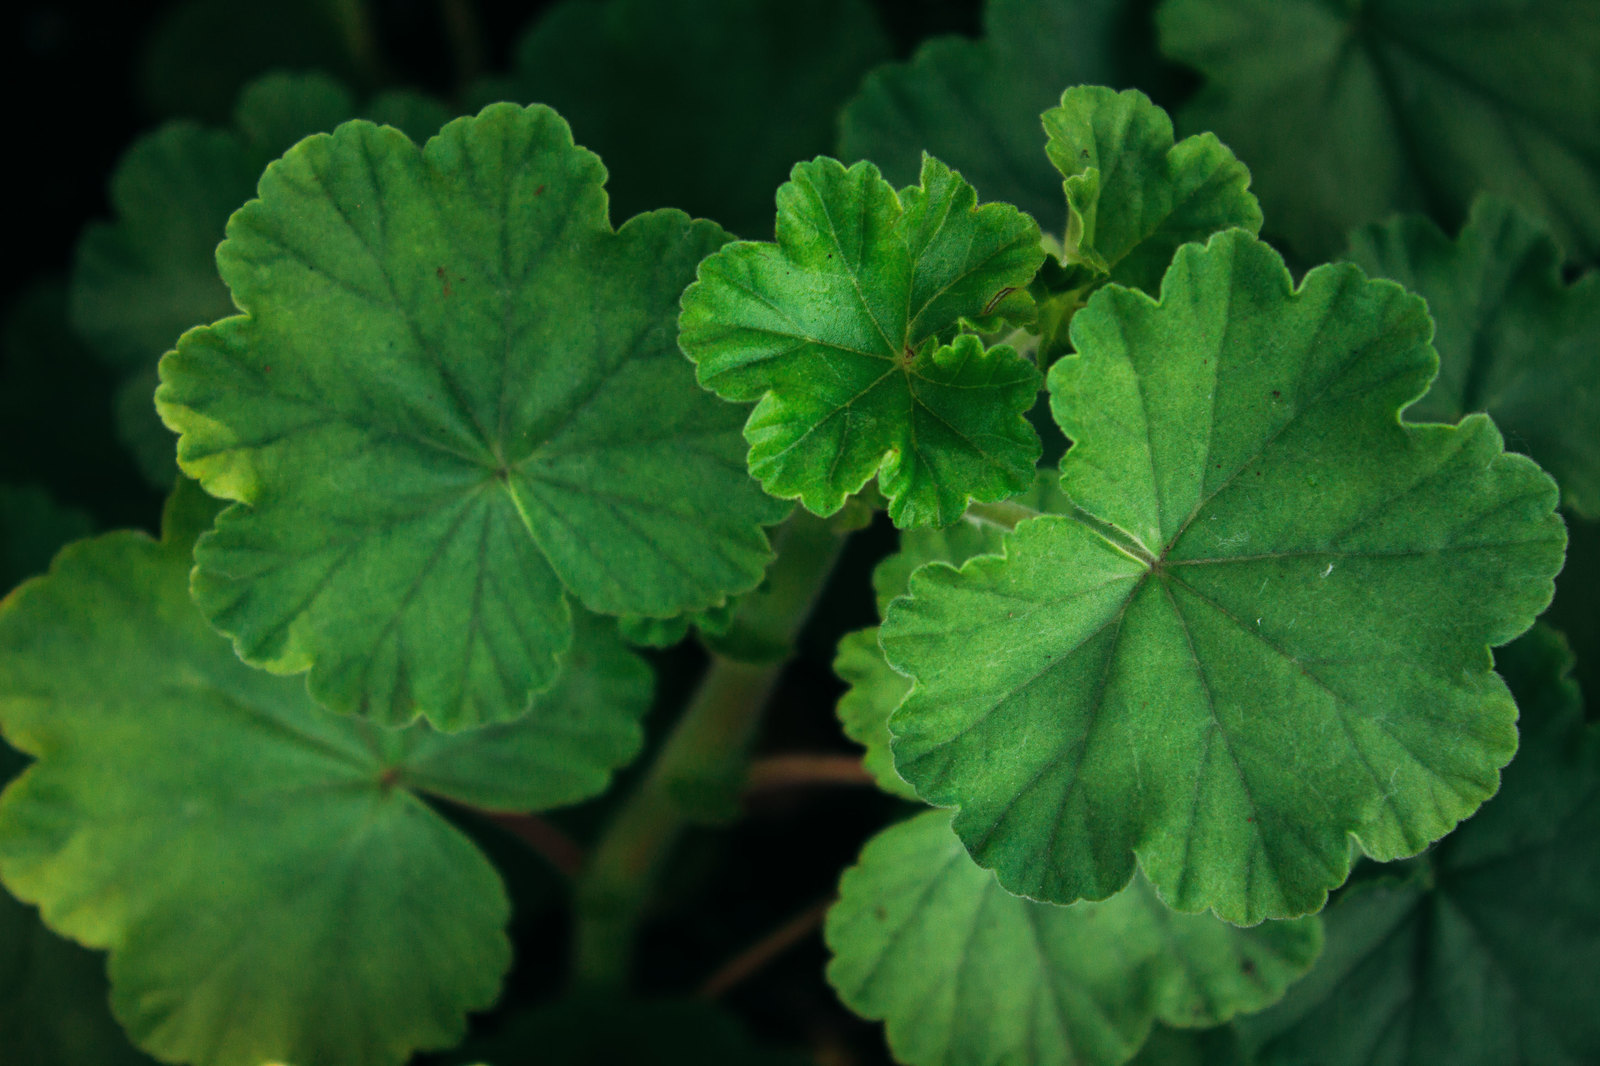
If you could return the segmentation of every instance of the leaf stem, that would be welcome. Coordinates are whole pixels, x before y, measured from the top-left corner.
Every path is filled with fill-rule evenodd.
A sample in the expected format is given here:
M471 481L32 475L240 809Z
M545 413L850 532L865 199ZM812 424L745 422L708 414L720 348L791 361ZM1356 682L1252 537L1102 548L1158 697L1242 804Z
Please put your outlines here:
M792 917L718 968L701 986L697 994L701 999L714 1000L719 998L817 930L822 924L834 900L833 895L814 903Z
M963 517L976 524L985 524L994 526L1010 531L1023 521L1041 516L1042 512L1014 501L1002 501L991 503L983 503L975 502L969 505Z
M344 40L344 44L358 73L366 82L369 89L384 81L384 64L378 48L378 42L367 0L334 0L332 10Z
M774 654L774 645L790 648L837 558L844 541L824 520L797 511L775 537L778 557L761 589L741 601L727 643L713 650L711 665L691 701L659 749L651 766L596 843L588 866L577 883L573 981L581 987L613 991L627 982L635 934L672 848L690 823L722 820L734 812L746 775L749 744L789 653Z
M794 753L757 758L750 763L744 790L747 795L793 787L819 785L870 786L874 782L858 755L837 753Z
M526 843L560 873L569 878L577 877L585 865L582 847L557 826L545 819L532 814L488 813L487 817Z

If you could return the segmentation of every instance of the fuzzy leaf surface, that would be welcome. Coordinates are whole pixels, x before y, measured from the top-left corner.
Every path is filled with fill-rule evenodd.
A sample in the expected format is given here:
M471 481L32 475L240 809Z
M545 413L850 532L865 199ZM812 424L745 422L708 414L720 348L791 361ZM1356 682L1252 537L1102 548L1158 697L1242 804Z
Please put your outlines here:
M1145 82L1153 50L1141 5L1123 0L989 0L983 11L983 38L940 37L922 44L910 61L883 65L871 73L840 116L840 151L842 158L873 160L893 183L913 182L924 151L946 161L969 178L985 198L1016 205L1036 219L1047 233L1065 233L1067 215L1059 177L1041 153L1045 141L1036 116L1057 103L1064 87L1083 83L1121 86Z
M420 714L447 730L516 718L553 679L572 635L567 592L595 611L663 617L714 605L756 583L770 554L762 527L783 513L744 473L737 430L743 414L698 390L674 343L677 299L701 258L727 240L718 228L669 210L638 216L615 232L607 219L603 168L549 108L496 105L450 124L420 151L398 131L359 121L302 142L266 170L257 199L235 214L217 259L244 315L190 332L164 361L157 407L181 437L178 462L213 494L238 501L196 549L195 599L248 662L281 673L308 669L311 694L328 707L402 725Z
M1348 230L1402 210L1422 211L1455 225L1482 189L1512 198L1550 223L1569 255L1592 262L1600 257L1600 24L1591 0L1481 0L1461 4L1424 0L1369 0L1356 4L1320 0L1166 0L1156 14L1164 52L1201 70L1207 84L1180 116L1182 128L1213 131L1249 165L1272 233L1284 235L1301 255L1316 262L1340 251Z
M1516 746L1514 702L1493 670L1487 647L1513 639L1547 605L1566 542L1554 484L1526 457L1505 454L1492 422L1474 415L1457 427L1403 424L1396 413L1425 389L1438 366L1423 301L1345 264L1312 270L1298 290L1273 250L1237 230L1180 250L1157 300L1117 285L1102 289L1072 323L1076 354L1058 362L1049 375L1055 416L1074 445L1063 461L1062 485L1076 510L1023 522L1006 538L1005 555L922 569L890 610L880 638L891 664L917 684L891 720L896 767L926 801L961 808L954 826L974 856L1014 892L1059 902L1104 898L1124 886L1138 863L1171 905L1246 923L1316 911L1348 872L1350 835L1373 857L1414 855L1490 797Z
M1481 411L1492 415L1513 449L1530 455L1557 479L1569 508L1589 518L1600 518L1600 273L1590 272L1568 286L1561 277L1561 254L1546 230L1508 202L1484 196L1475 202L1468 221L1454 241L1423 217L1407 216L1357 231L1345 256L1376 276L1390 277L1426 298L1437 328L1434 342L1440 354L1440 375L1428 393L1408 413L1415 420L1457 421L1463 414Z
M1203 1027L1270 1004L1313 962L1321 946L1321 923L1313 917L1240 929L1209 915L1185 915L1168 909L1141 878L1107 901L1060 907L1012 896L971 860L950 828L950 811L930 811L881 833L866 845L858 865L845 873L824 932L834 956L827 977L847 1005L868 1018L884 1019L895 1058L912 1066L975 1066L997 1062L1025 1062L1039 1066L1116 1066L1136 1053L1156 1021Z
M22 586L0 609L0 726L9 742L36 760L0 797L0 877L18 898L37 905L50 929L110 954L113 1011L137 1044L160 1058L208 1066L258 1066L265 1061L358 1066L401 1063L417 1048L449 1046L461 1037L465 1013L492 1004L510 959L507 897L492 866L470 841L422 800L423 793L506 810L573 800L600 790L614 764L639 747L638 719L650 699L647 675L603 625L586 644L604 677L571 677L517 724L446 737L419 726L392 733L363 720L332 716L312 702L301 679L275 676L244 665L193 605L188 588L192 544L217 505L186 484L170 504L163 541L125 532L78 543L62 553L50 575Z
M798 499L815 514L832 515L875 474L898 527L951 524L972 499L997 500L1026 488L1041 449L1024 416L1041 387L1037 370L1007 345L986 349L976 335L954 335L961 321L987 321L1028 299L1022 292L1043 260L1035 223L1008 204L978 204L972 186L935 159L925 158L920 183L897 193L870 163L849 167L821 158L794 166L790 181L778 189L777 243L739 242L708 258L683 298L681 347L697 365L700 384L735 403L758 402L745 427L750 471L773 496Z
M1154 294L1178 247L1233 227L1258 232L1262 221L1260 206L1248 189L1250 173L1214 135L1206 133L1175 141L1170 117L1138 90L1115 91L1099 86L1081 86L1064 91L1058 106L1042 114L1049 158L1063 176L1068 212L1063 259L1069 264L1082 264L1095 274Z
M1600 736L1585 724L1576 687L1564 676L1572 657L1552 631L1540 627L1496 657L1522 707L1522 745L1496 798L1428 855L1387 877L1353 886L1327 913L1327 952L1309 976L1274 1009L1239 1024L1260 1066L1418 1066L1445 1061L1460 1066L1489 1066L1517 1062L1572 1066L1600 1061L1600 1026L1593 1008L1593 991L1600 979L1600 911L1593 892L1600 875Z

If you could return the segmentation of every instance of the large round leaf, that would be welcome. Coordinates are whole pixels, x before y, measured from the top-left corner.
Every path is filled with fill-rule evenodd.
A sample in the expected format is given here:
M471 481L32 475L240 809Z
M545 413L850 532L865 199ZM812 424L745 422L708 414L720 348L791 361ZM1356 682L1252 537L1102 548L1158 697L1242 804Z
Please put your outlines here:
M998 1062L1025 1062L1033 1066L1113 1066L1133 1056L1158 1020L1185 1026L1206 1026L1271 1003L1311 964L1321 946L1321 924L1312 917L1240 929L1209 915L1185 915L1169 910L1142 879L1108 901L1061 907L1012 896L969 858L950 828L950 812L931 811L882 833L866 845L859 865L845 873L825 930L834 957L827 976L847 1004L867 1017L886 1019L889 1042L899 1060L914 1066L978 1066Z
M701 258L727 240L717 227L670 210L639 216L614 232L607 219L603 168L549 108L496 105L449 125L420 152L401 132L359 121L302 142L265 172L257 199L235 214L217 260L244 315L189 333L163 363L158 408L181 437L178 461L212 493L238 501L196 549L195 598L247 661L281 673L310 669L310 691L327 706L400 724L420 715L452 729L518 717L553 679L571 636L567 591L598 612L667 616L712 605L755 584L770 553L761 527L782 513L743 473L738 428L744 413L701 392L675 346L676 301Z
M1016 893L1058 901L1105 898L1129 881L1136 858L1170 904L1243 922L1314 912L1348 872L1351 834L1369 854L1384 859L1417 853L1491 796L1516 744L1514 702L1492 669L1488 646L1514 638L1548 602L1565 543L1554 484L1527 458L1506 454L1490 420L1474 415L1457 427L1403 424L1396 412L1424 390L1437 365L1423 302L1346 264L1315 269L1296 290L1281 258L1245 233L1236 230L1180 251L1156 301L1115 285L1102 290L1072 323L1076 355L1057 363L1049 378L1056 417L1074 444L1062 465L1073 514L1026 520L1006 540L1004 556L922 568L890 610L880 638L891 663L917 684L891 720L897 769L928 801L962 808L954 826L975 857Z
M445 737L418 725L400 733L329 714L310 700L300 679L274 676L243 664L196 610L187 590L192 543L216 506L186 485L170 505L165 540L118 532L63 551L50 575L22 586L0 610L0 725L9 741L36 760L0 798L0 877L19 898L37 904L51 929L110 953L113 1009L138 1044L161 1058L210 1066L399 1064L418 1047L447 1047L461 1036L465 1012L490 1005L510 960L507 899L494 870L468 839L422 801L423 792L512 811L591 796L640 742L638 720L649 699L648 674L606 625L585 631L583 647L601 676L573 675L516 724Z

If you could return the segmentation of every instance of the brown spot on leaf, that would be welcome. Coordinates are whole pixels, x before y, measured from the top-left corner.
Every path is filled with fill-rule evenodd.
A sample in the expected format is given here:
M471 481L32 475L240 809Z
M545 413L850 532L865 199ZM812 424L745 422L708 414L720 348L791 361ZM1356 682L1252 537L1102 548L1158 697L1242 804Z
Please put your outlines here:
M442 292L445 297L451 297L453 293L450 279L444 267L440 265L436 270L436 276L442 285Z
M546 188L546 184L540 184L534 191L533 196L542 196Z

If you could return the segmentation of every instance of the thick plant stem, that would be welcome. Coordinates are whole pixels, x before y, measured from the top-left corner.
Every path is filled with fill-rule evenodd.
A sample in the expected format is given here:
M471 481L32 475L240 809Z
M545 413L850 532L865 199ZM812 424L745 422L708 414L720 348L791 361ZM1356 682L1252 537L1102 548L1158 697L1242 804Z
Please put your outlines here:
M749 745L786 659L795 638L842 547L843 538L822 520L798 511L777 534L778 557L761 589L744 600L727 637L719 641L708 672L645 775L596 844L575 892L574 982L584 988L616 989L627 982L635 933L670 851L689 823L720 820L733 812L745 779Z

